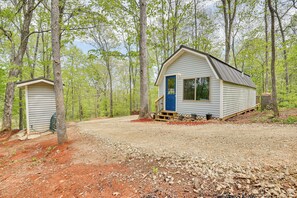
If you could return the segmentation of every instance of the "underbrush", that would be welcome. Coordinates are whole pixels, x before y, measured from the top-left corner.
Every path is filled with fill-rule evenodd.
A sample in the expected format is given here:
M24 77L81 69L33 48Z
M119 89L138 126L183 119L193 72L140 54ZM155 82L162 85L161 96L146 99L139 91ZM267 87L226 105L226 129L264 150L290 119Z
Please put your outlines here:
M250 121L254 123L270 123L289 124L297 124L297 109L281 109L280 112L280 116L278 117L274 117L272 111L268 111L268 110L261 112L256 112L258 113L251 118L250 117Z

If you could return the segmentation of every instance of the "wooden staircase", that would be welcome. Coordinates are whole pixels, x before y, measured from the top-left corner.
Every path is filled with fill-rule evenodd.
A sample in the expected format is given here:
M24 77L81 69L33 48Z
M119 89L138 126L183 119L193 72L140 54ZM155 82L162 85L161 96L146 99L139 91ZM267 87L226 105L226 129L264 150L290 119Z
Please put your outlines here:
M163 121L168 122L166 121L172 120L177 117L178 114L176 113L178 112L170 111L163 110L161 111L157 114L155 114L155 120L158 121Z
M164 110L164 95L160 97L155 101L155 109L156 111L154 115L154 119L157 121L166 121L166 122L170 120L172 120L176 117L178 116L177 112L173 111L170 111Z

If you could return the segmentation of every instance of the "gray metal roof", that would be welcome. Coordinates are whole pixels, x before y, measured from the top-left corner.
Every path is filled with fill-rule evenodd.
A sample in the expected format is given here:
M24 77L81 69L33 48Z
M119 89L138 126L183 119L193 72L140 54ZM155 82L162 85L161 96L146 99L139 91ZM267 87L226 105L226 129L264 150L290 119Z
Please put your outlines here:
M212 56L213 55L208 55L208 57L214 68L219 76L219 78L223 80L224 81L232 83L246 86L254 88L256 88L255 84L254 84L249 75L245 74L239 70L218 59Z
M162 70L165 63L170 59L183 48L186 49L191 50L191 51L205 55L209 60L219 78L224 81L227 82L231 83L245 86L249 87L256 88L256 87L252 80L250 76L224 62L213 56L207 53L199 51L189 47L182 45L181 45L179 49L162 63L162 66L158 74L155 84L155 86L160 76L160 74Z

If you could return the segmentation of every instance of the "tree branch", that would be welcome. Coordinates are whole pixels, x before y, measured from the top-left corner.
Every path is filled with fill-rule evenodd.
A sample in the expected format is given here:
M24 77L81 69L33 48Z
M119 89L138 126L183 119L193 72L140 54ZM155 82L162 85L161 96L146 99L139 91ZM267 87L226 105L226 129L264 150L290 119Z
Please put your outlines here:
M4 34L8 39L11 43L13 43L12 38L12 32L4 29L1 25L0 27L0 31L1 29Z

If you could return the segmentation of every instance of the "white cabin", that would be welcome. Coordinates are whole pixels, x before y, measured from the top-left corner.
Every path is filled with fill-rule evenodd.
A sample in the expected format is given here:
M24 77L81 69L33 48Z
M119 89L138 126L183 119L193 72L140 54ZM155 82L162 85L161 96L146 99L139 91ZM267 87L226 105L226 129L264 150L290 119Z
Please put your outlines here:
M256 105L256 89L255 85L252 81L250 76L244 73L207 53L201 52L185 46L181 46L178 50L163 63L158 75L155 85L158 86L158 96L164 101L162 104L161 110L176 112L180 114L195 114L199 116L206 116L206 114L210 114L214 117L222 119L226 117L248 109L254 108Z
M26 113L26 123L27 133L34 131L35 132L44 132L49 130L50 126L50 120L53 115L56 111L56 106L54 88L54 82L50 80L43 78L38 78L36 79L19 82L17 83L17 87L25 89Z

